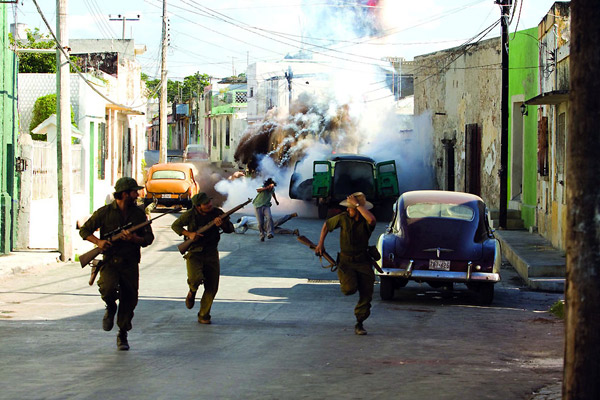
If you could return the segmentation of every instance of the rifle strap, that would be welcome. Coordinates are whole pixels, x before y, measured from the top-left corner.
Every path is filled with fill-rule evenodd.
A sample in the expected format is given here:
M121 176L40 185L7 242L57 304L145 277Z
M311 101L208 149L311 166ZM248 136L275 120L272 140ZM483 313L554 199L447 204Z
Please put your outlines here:
M337 269L337 265L333 264L327 265L323 265L322 259L324 258L321 256L319 256L319 258L321 265L322 268L329 268L331 272L335 272Z

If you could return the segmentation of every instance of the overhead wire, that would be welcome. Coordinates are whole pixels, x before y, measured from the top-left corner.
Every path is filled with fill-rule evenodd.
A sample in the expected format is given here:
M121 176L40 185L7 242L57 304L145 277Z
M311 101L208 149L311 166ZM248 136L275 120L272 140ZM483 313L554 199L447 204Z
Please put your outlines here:
M147 104L147 101L143 104L132 106L134 105L124 105L113 100L109 98L102 93L79 71L78 66L73 63L70 59L70 55L66 51L64 47L58 39L48 22L37 2L37 0L32 0L36 8L48 30L51 35L56 43L57 48L65 57L67 62L73 67L75 71L82 80L95 92L104 99L112 104L128 109L132 109L141 107Z

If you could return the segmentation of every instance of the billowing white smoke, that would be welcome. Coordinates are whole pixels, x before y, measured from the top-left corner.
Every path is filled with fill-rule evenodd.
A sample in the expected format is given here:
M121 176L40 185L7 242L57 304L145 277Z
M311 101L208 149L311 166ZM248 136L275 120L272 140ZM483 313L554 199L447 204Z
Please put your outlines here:
M325 159L333 153L359 153L370 157L377 161L395 160L398 172L400 192L417 189L430 189L434 187L432 156L433 152L431 115L412 117L412 105L408 114L402 111L389 86L391 63L382 61L386 57L395 55L389 47L382 45L372 45L374 39L370 38L368 43L343 47L343 52L334 52L335 59L318 54L324 51L317 47L312 61L322 61L332 65L327 87L317 92L319 96L308 111L289 116L283 109L271 114L277 125L288 127L294 134L295 141L290 137L281 142L294 144L281 159L281 165L287 164L288 168L282 168L273 161L272 155L262 157L258 166L259 176L231 181L221 181L214 187L220 192L229 196L224 208L230 208L256 195L256 188L260 187L266 178L271 177L277 182L276 193L282 205L271 207L274 214L297 212L302 216L316 216L315 206L309 203L289 199L288 195L290 179L295 163L294 155L304 154L295 167L303 180L312 177L313 161ZM313 27L321 27L310 32L310 37L356 40L375 33L371 28L379 26L372 20L374 13L364 14L366 19L362 25L355 23L362 13L350 13L346 11L312 13L307 19ZM335 119L341 108L347 108L348 124L339 124L335 135L324 137L323 127L327 125L327 117ZM294 97L302 97L299 86L294 86ZM380 8L390 1L379 1ZM311 42L323 46L323 42Z

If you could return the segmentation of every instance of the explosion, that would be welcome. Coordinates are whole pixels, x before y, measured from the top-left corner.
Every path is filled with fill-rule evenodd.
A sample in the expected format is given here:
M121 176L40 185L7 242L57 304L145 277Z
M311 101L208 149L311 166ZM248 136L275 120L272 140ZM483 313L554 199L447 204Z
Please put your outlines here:
M271 157L278 167L286 167L292 165L297 161L305 156L308 149L316 143L322 143L330 146L333 152L357 152L358 148L357 122L350 116L350 108L348 104L337 104L335 100L329 97L318 98L308 93L302 93L293 104L289 113L275 108L270 110L262 121L249 127L243 135L237 148L234 157L236 161L247 165L249 170L254 171L258 169L261 159L265 156Z

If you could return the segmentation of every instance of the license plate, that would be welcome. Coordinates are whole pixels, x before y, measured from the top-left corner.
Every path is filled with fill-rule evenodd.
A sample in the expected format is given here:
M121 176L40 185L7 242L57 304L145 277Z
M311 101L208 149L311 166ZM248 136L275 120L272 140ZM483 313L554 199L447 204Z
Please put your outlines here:
M433 260L429 260L429 269L432 270L438 270L449 271L450 269L450 261L448 260L443 260L431 259Z
M174 198L177 196L170 194L162 194L162 196L160 197L165 198Z

